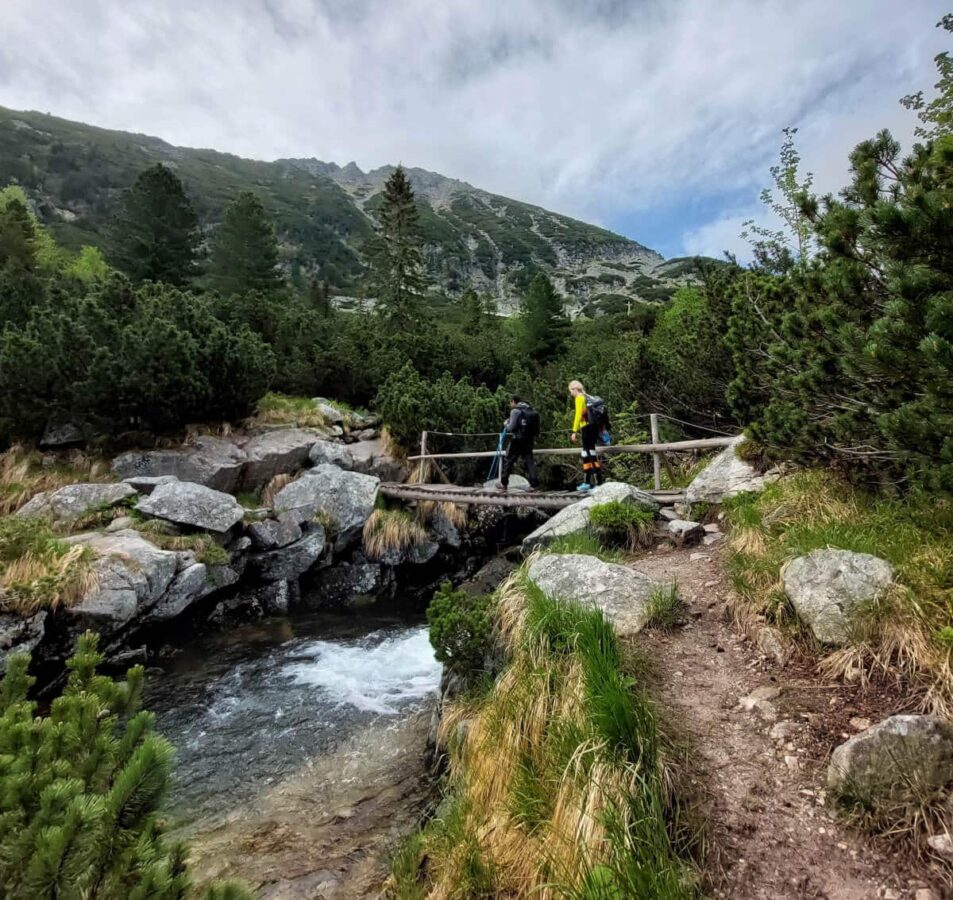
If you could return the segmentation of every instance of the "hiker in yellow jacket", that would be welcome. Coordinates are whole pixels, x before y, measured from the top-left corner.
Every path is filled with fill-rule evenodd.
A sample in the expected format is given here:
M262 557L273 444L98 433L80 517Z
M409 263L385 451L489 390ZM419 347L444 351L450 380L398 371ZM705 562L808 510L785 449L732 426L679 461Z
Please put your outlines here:
M574 398L574 418L570 439L575 444L580 434L582 443L581 456L584 478L584 482L578 486L576 490L589 490L605 481L601 463L596 452L596 445L605 422L596 420L600 414L605 418L605 405L600 398L590 397L581 382L574 380L568 384L569 393Z

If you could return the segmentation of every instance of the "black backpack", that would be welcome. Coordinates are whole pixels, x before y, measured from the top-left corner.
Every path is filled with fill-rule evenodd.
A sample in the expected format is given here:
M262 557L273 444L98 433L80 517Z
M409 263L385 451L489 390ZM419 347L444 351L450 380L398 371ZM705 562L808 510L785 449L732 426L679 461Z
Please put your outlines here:
M525 409L520 410L521 414L519 420L515 436L519 439L534 439L539 435L540 429L540 417L537 411L528 405Z
M603 428L607 428L609 423L609 419L607 407L605 401L600 397L593 395L586 394L586 407L587 411L586 422L597 427Z

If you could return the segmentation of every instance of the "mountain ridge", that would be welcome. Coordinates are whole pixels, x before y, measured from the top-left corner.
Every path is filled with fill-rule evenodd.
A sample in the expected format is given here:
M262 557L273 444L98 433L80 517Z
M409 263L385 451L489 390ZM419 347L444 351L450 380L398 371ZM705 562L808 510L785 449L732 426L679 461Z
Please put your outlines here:
M103 230L117 198L141 170L160 161L176 170L192 200L206 235L214 231L228 202L243 189L257 192L277 225L284 265L293 281L301 287L313 276L328 282L339 306L358 305L367 294L368 245L374 233L383 183L395 167L387 164L365 172L353 161L342 166L312 158L253 160L211 149L178 147L157 136L101 128L41 113L0 108L0 185L18 183L26 190L41 220L66 246L104 245ZM540 270L551 276L573 313L621 312L635 304L664 302L691 275L683 260L671 260L630 238L535 205L489 192L458 179L409 165L406 169L417 196L428 273L436 291L452 298L468 287L493 295L501 312L513 312L530 279Z

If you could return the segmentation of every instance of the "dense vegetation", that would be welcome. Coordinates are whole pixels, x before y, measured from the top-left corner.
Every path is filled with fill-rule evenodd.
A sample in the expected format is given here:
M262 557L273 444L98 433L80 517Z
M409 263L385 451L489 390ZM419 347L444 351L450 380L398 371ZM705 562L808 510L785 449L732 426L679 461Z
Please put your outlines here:
M757 261L750 267L685 259L666 264L679 278L692 269L696 278L655 313L641 307L569 322L562 297L541 271L525 282L521 316L500 318L488 297L466 289L457 302L435 306L428 291L428 258L439 223L414 196L404 170L396 169L374 202L379 231L367 234L376 306L369 311L335 311L323 280L299 284L283 276L277 232L260 197L239 193L223 211L223 225L207 235L199 226L203 210L224 200L190 193L169 167L150 165L101 214L109 217L107 256L89 246L77 253L60 247L32 215L28 195L16 185L0 192L0 440L36 439L50 420L75 420L110 438L126 432L174 432L189 422L241 418L269 390L301 395L321 394L359 405L377 404L397 441L410 446L421 430L496 432L510 392L526 395L541 412L545 430L564 431L569 419L564 384L577 377L608 401L621 439L644 431L643 413L653 409L704 425L747 426L767 459L792 458L842 469L856 479L894 490L920 485L947 492L953 485L953 315L949 293L953 138L945 111L953 86L943 55L936 102L907 98L923 119L918 142L906 158L886 131L857 147L851 158L853 179L839 197L812 197L810 177L800 176L793 130L787 130L773 190L764 195L786 227L776 232L751 226ZM10 171L29 188L40 178L35 165ZM60 173L64 183L84 173L70 162L67 146ZM625 263L599 276L611 290Z

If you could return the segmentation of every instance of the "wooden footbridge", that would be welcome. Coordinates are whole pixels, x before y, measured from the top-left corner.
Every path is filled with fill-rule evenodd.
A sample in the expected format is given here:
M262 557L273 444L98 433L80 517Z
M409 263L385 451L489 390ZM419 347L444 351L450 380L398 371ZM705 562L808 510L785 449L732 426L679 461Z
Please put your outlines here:
M525 507L559 509L579 501L588 494L583 491L534 491L515 488L505 491L483 485L470 487L451 484L437 460L470 459L492 459L498 455L497 451L450 452L428 453L429 432L422 433L419 455L408 457L408 461L420 462L417 481L405 483L381 483L379 493L385 496L406 501L428 501L503 507ZM602 457L633 453L651 454L653 458L654 488L651 492L662 505L669 505L682 498L684 492L677 490L663 490L661 486L661 470L663 466L671 472L666 454L688 451L728 447L737 437L732 435L661 443L658 438L658 416L653 413L650 417L652 442L643 444L622 444L599 447L596 452ZM575 447L535 449L534 456L579 456L580 450ZM461 434L439 433L449 437L494 437L488 434ZM426 481L428 470L434 471L443 483L430 483Z

